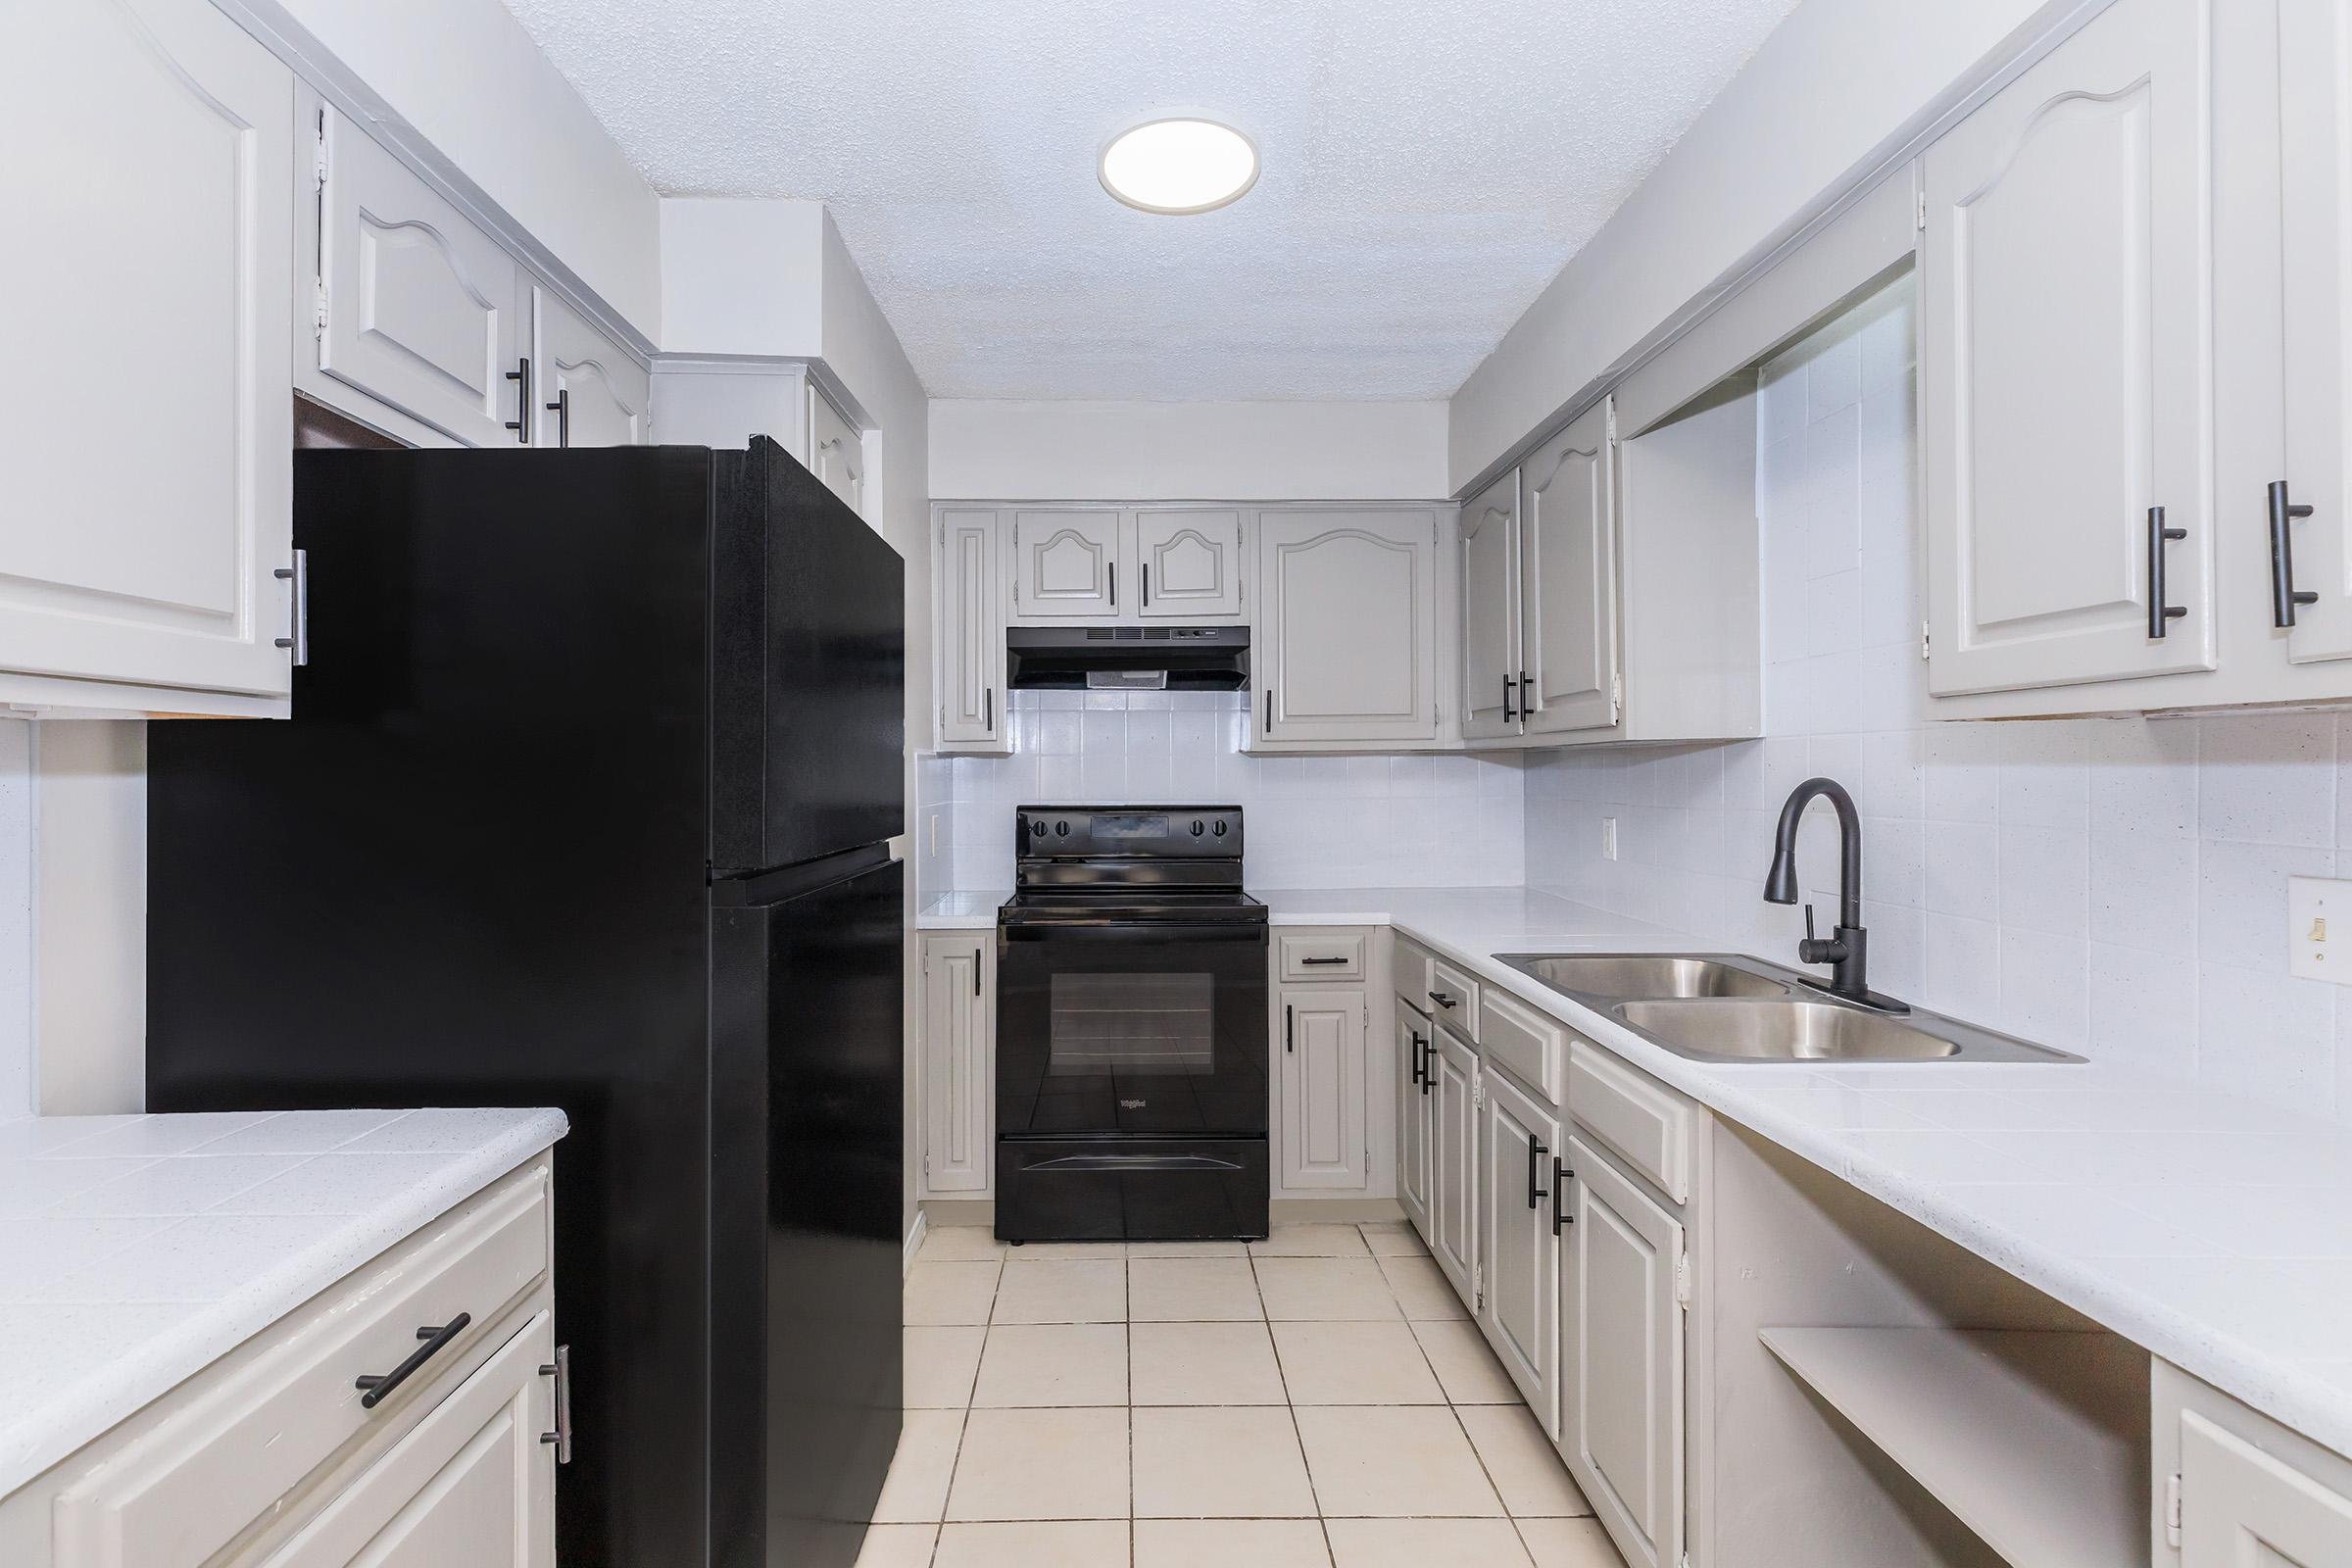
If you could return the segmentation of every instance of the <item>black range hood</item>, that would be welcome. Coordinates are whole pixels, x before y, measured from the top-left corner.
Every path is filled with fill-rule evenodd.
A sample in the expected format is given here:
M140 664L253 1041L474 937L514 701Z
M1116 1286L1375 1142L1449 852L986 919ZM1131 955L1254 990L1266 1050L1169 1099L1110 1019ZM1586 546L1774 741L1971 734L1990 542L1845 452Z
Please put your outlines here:
M1006 631L1007 682L1013 689L1231 691L1248 687L1250 633L1244 626L1185 627L1099 626L1091 627L1013 627Z

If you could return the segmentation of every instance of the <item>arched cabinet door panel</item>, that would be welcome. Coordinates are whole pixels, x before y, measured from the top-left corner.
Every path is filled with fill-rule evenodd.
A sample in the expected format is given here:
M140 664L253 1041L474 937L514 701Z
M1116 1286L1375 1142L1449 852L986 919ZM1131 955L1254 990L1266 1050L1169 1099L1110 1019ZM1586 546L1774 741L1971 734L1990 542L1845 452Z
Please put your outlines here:
M1268 511L1259 517L1257 601L1252 641L1253 736L1258 739L1353 742L1435 739L1438 726L1436 637L1437 633L1438 523L1433 510Z
M1520 676L1522 672L1520 474L1512 469L1465 504L1461 513L1463 735L1470 740L1520 735Z
M545 447L603 447L646 444L650 439L650 373L634 358L601 333L561 299L544 289L534 289L534 401L539 405L535 444Z
M1925 153L1921 362L1932 692L1953 695L2209 669L2216 665L2211 26L2207 0L2120 0L2002 90Z
M1123 594L1133 595L1137 588L1119 583L1120 513L1117 509L1039 508L1015 510L1011 517L1013 618L1015 623L1116 619L1122 614Z
M1134 513L1135 610L1140 618L1189 623L1236 619L1244 612L1242 516L1239 509L1141 509Z
M1527 459L1521 466L1520 559L1521 634L1524 662L1519 696L1525 733L1551 734L1611 727L1619 717L1618 574L1615 554L1615 440L1611 406L1606 400Z

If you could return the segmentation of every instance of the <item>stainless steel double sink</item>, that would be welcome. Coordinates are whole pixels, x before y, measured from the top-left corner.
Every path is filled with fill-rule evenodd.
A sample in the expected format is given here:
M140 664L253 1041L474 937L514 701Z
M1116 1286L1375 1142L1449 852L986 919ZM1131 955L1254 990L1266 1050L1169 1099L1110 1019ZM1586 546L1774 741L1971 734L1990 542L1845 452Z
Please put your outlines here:
M1741 956L1715 954L1494 955L1498 961L1586 1005L1614 1017L1654 1045L1690 1059L1720 1062L1931 1061L2081 1062L2083 1058L1929 1012L1889 1013L1840 1001L1801 974Z

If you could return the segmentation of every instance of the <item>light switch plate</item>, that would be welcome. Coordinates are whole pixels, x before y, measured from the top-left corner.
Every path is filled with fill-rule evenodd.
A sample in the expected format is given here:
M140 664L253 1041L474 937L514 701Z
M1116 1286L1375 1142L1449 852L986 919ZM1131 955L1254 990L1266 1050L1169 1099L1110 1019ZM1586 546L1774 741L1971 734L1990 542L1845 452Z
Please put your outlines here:
M2288 881L2288 936L2290 974L2301 977L2352 986L2352 881L2295 876Z
M1600 852L1604 859L1612 861L1619 859L1618 837L1618 821L1613 815L1601 818L1601 839Z

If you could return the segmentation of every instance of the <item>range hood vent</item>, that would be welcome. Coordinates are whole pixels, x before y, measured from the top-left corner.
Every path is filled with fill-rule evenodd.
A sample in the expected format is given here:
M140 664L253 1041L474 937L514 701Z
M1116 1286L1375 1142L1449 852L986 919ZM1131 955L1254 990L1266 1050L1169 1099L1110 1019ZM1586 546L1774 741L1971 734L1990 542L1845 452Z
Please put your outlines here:
M1090 627L1008 628L1006 635L1008 684L1014 689L1230 691L1248 687L1250 631L1240 626L1186 627L1098 626Z

